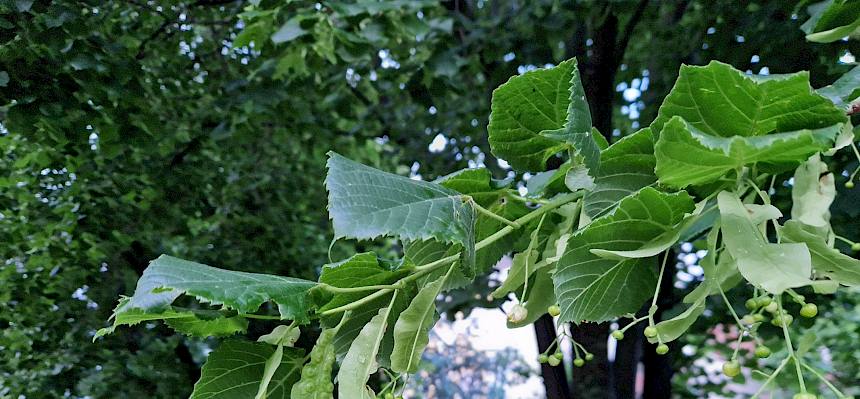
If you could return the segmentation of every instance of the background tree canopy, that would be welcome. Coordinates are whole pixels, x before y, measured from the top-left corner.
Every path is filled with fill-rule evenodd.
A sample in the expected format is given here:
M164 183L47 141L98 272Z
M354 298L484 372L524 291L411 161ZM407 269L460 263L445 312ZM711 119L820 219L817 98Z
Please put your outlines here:
M741 70L763 74L809 70L813 87L826 86L853 66L858 41L808 42L799 26L808 19L805 2L779 1L581 1L265 1L204 0L165 2L141 0L127 2L0 0L0 156L0 287L0 397L183 397L190 394L208 343L177 337L162 326L143 324L91 343L97 329L104 327L117 295L130 292L148 262L163 253L240 270L314 278L327 260L332 235L324 203L325 154L330 149L375 167L426 180L458 168L485 165L499 178L510 176L523 181L488 152L486 129L492 90L518 73L577 56L595 125L611 142L651 122L682 65L721 60ZM604 355L590 368L573 371L577 397L629 397L637 362L646 364L646 393L667 392L673 371L696 376L695 356L654 357L643 340L623 340L613 364ZM843 189L832 209L835 232L858 240L858 191ZM479 284L447 306L454 311L499 304L475 299L488 296L486 284ZM592 325L573 330L577 339L598 352L606 345L607 325ZM572 396L564 370L543 368L550 397ZM336 243L331 250L333 260L371 246L384 250L389 243ZM689 290L670 281L660 305L669 309ZM542 350L555 337L545 319L535 325ZM720 321L705 318L689 342L702 349L705 327ZM851 172L857 163L845 155L838 167ZM272 326L262 323L250 326L258 335ZM774 197L788 201L791 193L781 188ZM842 298L846 306L856 306L856 295Z

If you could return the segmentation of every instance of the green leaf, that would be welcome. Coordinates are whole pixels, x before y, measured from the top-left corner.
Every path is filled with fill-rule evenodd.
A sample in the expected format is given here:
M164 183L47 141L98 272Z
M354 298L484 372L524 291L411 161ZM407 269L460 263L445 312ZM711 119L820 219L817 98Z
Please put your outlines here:
M792 219L826 231L830 231L830 213L829 209L836 196L836 191L833 173L828 172L827 165L821 159L817 152L795 170L792 189Z
M100 329L94 336L94 340L105 335L113 333L117 327L124 325L132 326L145 321L163 320L173 329L186 335L200 337L223 337L246 331L248 323L246 319L239 317L226 317L222 312L214 310L179 310L169 307L161 311L147 312L141 309L129 309L122 312L118 310L126 308L129 298L124 297L119 302L112 317L114 321L110 327Z
M114 312L118 315L137 309L147 312L161 312L178 297L183 294L194 296L201 301L234 309L241 314L255 312L265 301L272 301L277 304L282 318L304 322L308 320L309 305L306 298L308 292L317 283L301 279L271 275L241 272L225 270L164 255L151 262L138 282L134 295Z
M803 130L750 137L735 136L727 138L706 134L676 115L665 124L655 147L656 163L656 173L661 183L669 186L681 188L691 185L699 185L716 181L731 171L738 170L744 166L755 163L778 166L794 166L806 160L810 155L831 147L842 126L837 125L815 130Z
M541 132L555 130L565 127L571 103L571 84L576 68L576 59L571 59L551 68L533 70L514 77L493 91L488 130L489 142L494 155L507 161L515 170L532 171L541 171L545 169L545 162L551 156L565 149L567 145L541 135Z
M382 266L375 253L367 252L354 255L347 259L339 262L323 265L319 281L320 283L339 288L349 288L374 285L383 285L392 284L409 273L409 269L399 267L393 271ZM326 302L319 310L323 311L339 307L353 302L367 295L367 292L356 292L354 293L339 293Z
M326 399L333 399L334 384L332 382L332 370L335 359L335 349L333 343L334 338L338 331L341 324L335 327L323 329L310 354L310 362L302 368L300 380L293 385L291 392L291 398Z
M330 151L326 184L329 194L329 215L333 222L336 238L372 239L383 235L394 236L410 241L433 239L441 242L458 243L464 246L461 268L464 275L470 278L475 276L475 210L464 198L462 194L434 183L419 181L380 171L347 159Z
M396 372L403 373L413 373L417 371L421 356L429 340L428 333L438 319L435 303L437 296L442 292L444 281L448 276L453 268L449 268L448 274L422 288L404 311L400 315L394 327L394 345L391 357L391 369Z
M591 253L591 249L618 250L634 250L671 229L682 220L684 214L693 210L694 206L691 196L684 192L670 194L662 193L652 188L644 188L637 193L622 200L614 211L593 221L586 227L576 232L568 242L566 251L559 261L554 276L555 292L562 311L561 321L605 321L626 313L636 312L645 300L649 298L656 284L656 268L652 258L615 260L602 258Z
M288 42L309 33L300 26L300 22L307 17L298 16L290 19L275 32L271 37L272 43L278 44Z
M726 248L736 261L740 272L748 282L774 294L780 294L787 289L808 285L812 269L810 254L805 244L790 243L774 244L767 242L751 219L747 210L736 195L724 191L718 194L718 202L721 215L721 231Z
M611 209L622 199L657 181L654 171L655 163L652 135L650 128L645 128L616 142L600 153L600 165L593 190L584 197L584 209L586 214L592 218L604 213Z
M811 17L808 21L801 26L802 30L807 33L806 38L808 41L820 43L828 43L837 41L849 36L856 38L860 33L860 3L852 0L836 0L834 1L827 1L811 5L808 9Z
M816 273L823 275L841 284L851 286L860 286L860 260L850 257L827 245L823 237L813 232L801 222L789 220L780 231L784 242L804 243L808 247L811 257L812 266Z
M189 336L198 337L224 337L245 332L248 327L248 322L246 318L235 316L237 317L222 317L211 319L204 319L196 317L178 318L169 318L165 320L167 325L176 331Z
M190 399L218 399L253 398L257 392L259 383L263 379L266 362L276 350L272 345L236 340L229 340L224 342L214 351L210 354L201 371L201 376L194 387ZM290 388L299 379L299 373L304 360L304 351L296 348L284 348L279 366L272 376L267 397L271 399L279 398L284 399L290 398Z
M387 326L387 321L391 307L389 306L379 310L377 314L364 326L350 346L349 350L344 358L337 376L339 397L344 398L366 398L368 393L366 385L370 375L378 369L376 358L379 347ZM375 395L369 397L375 398Z
M662 135L663 126L674 116L679 116L699 131L707 135L723 137L740 136L744 137L759 136L771 133L823 128L847 121L844 112L811 89L807 72L783 75L757 76L747 75L727 64L713 61L706 66L682 66L679 78L661 106L658 115L651 127L657 134Z
M833 84L817 89L817 93L829 99L838 107L845 108L854 100L860 97L860 66L856 66L836 80Z

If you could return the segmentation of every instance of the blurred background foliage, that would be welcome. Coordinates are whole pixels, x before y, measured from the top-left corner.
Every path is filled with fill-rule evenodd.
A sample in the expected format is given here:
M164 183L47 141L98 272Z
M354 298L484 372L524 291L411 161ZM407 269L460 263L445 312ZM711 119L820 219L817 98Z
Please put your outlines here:
M544 0L352 1L187 0L183 1L0 0L0 243L0 397L187 397L208 346L176 335L159 325L140 325L91 344L93 332L104 325L118 294L129 294L147 262L162 252L236 270L285 274L314 279L319 266L327 262L331 237L322 182L326 151L333 150L372 166L427 180L460 168L486 166L499 178L514 174L488 152L485 132L492 90L515 74L578 56L597 128L613 140L650 123L682 63L701 64L716 58L752 73L769 74L809 70L815 87L826 85L852 66L858 42L807 43L798 26L808 17L801 1L614 0L605 2ZM856 382L856 358L851 358L857 323L839 324L822 317L812 328L831 346L834 377ZM692 379L702 375L692 363L713 348L706 338L709 327L728 319L717 309L691 337L692 355L674 347L670 368ZM858 238L858 192L841 189L832 222L839 235ZM593 371L578 370L555 383L573 383L577 397L601 397L594 379L606 378L599 360ZM497 306L483 301L488 287L476 286L449 306L465 311L474 306ZM827 314L856 315L857 293L841 295ZM330 251L334 260L376 244L338 242ZM641 342L630 340L628 364L649 363ZM834 170L853 170L857 162L842 153L834 158ZM668 308L685 294L683 283L662 304ZM679 393L689 389L684 378L675 378ZM705 389L720 389L721 381L707 381ZM854 362L854 375L838 373Z

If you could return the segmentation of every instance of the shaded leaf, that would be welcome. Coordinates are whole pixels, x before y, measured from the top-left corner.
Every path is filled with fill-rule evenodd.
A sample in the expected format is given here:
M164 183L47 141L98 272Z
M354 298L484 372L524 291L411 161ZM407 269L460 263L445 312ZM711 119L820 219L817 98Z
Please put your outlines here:
M237 340L229 340L224 342L210 354L201 371L201 376L195 385L190 399L218 399L253 398L257 392L259 383L263 377L266 362L277 349L271 345ZM268 398L278 398L283 399L290 398L290 389L297 380L304 360L304 351L296 348L283 348L280 365L272 376L268 391Z
M599 170L595 180L595 188L584 197L583 204L585 212L589 217L595 217L609 210L616 205L621 199L638 191L642 188L653 184L657 179L654 173L655 161L651 130L646 127L616 142L601 152Z

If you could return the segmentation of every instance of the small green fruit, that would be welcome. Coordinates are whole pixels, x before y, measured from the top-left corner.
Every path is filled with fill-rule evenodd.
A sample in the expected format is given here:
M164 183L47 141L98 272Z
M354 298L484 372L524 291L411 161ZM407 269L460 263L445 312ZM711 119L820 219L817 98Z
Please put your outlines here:
M668 345L664 344L661 344L657 346L656 350L655 350L658 355L665 355L667 352L668 354L669 349Z
M857 252L860 251L860 243L853 243L851 246L852 251L853 251Z
M547 308L549 309L547 310L550 315L554 317L559 316L560 312L560 309L558 305L553 305Z
M591 353L587 353L585 356L585 360L588 361L590 361L594 359L594 355Z
M727 377L732 378L740 374L740 366L738 362L733 360L724 363L722 367L723 374Z
M548 356L544 354L540 354L538 358L539 363L546 363L548 360Z
M394 399L394 395L390 392L389 392L384 395L384 398L387 399Z
M559 365L561 361L561 360L557 358L554 356L551 357L550 356L547 362L550 366L554 367Z
M772 303L772 299L768 296L764 296L757 299L757 305L760 307L765 307L771 304Z
M573 363L577 367L582 367L585 363L585 361L581 358L576 358Z
M807 392L805 393L799 393L794 395L793 398L794 399L817 399L817 396L813 394Z
M847 181L844 185L846 189L853 189L855 186L854 182L852 181Z
M799 313L802 317L809 318L815 317L818 313L818 310L816 305L812 303L808 303L804 305L803 305Z
M644 335L649 338L653 338L657 336L658 334L657 328L653 326L649 326L644 329Z
M746 306L747 310L752 311L758 308L758 301L757 301L754 299L748 299L745 303L745 308Z
M742 319L742 322L745 324L750 325L754 324L756 321L754 316L747 314L749 315L745 315Z
M553 355L556 359L561 360L562 360L564 356L562 352L559 351L559 352L554 353Z
M768 347L763 345L759 345L755 350L755 356L759 358L767 358L771 355L771 351Z
M756 314L752 315L754 320L757 322L762 322L765 320L765 316L761 314Z
M771 320L771 324L778 327L782 327L783 323L787 326L791 324L793 322L793 318L794 317L789 314L778 314L780 315L775 315L773 319Z
M611 333L611 335L612 337L617 340L622 340L624 337L624 333L619 330L616 330Z

